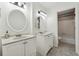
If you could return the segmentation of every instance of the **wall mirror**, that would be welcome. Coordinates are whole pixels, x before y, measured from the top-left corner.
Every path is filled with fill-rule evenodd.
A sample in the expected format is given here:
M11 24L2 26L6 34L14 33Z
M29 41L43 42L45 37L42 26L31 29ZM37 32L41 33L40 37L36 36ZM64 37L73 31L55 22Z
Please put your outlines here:
M7 22L10 28L15 31L20 32L18 31L23 31L27 24L26 21L27 23L26 18L26 16L24 15L25 14L18 10L14 10L10 12L8 16Z

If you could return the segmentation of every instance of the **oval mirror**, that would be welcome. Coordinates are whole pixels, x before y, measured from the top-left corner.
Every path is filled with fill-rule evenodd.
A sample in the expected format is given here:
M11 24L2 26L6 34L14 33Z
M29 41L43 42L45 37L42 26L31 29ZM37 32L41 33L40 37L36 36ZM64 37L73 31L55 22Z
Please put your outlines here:
M21 31L25 29L23 28L25 28L27 23L26 22L26 17L25 16L21 11L17 10L13 10L13 12L12 10L8 16L8 18L7 22L10 28L15 31Z

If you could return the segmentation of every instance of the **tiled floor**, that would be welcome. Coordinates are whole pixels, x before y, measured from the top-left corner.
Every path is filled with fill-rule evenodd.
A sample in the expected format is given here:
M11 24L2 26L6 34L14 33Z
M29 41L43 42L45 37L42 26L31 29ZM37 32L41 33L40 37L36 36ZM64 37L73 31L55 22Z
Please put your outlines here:
M75 46L73 45L68 44L64 43L59 44L59 47L57 48L53 48L48 54L48 56L78 56L75 52Z

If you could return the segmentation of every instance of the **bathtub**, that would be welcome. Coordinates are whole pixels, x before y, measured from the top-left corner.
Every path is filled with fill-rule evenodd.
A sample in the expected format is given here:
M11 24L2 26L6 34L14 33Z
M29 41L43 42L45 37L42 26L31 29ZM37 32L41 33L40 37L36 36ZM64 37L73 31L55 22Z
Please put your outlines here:
M59 36L58 39L62 42L70 44L75 44L75 37L67 36Z

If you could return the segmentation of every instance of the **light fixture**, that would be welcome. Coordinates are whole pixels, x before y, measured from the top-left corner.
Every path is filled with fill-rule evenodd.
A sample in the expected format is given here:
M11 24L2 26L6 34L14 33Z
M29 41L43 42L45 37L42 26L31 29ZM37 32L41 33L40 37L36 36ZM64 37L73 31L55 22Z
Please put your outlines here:
M39 10L37 16L42 17L44 20L47 16L47 14L41 10Z
M21 8L22 3L23 2L18 2L18 4Z
M10 2L10 3L22 8L24 8L24 5L27 3L23 2Z
M46 17L47 15L45 13L41 12L40 13L40 14Z
M16 2L9 2L14 4Z

